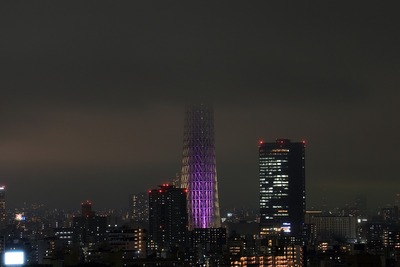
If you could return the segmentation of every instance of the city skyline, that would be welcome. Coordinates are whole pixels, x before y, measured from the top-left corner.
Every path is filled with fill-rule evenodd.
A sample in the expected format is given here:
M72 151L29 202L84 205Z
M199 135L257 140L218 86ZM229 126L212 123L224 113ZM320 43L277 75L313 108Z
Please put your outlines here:
M6 185L7 207L19 206L24 202L37 202L60 207L73 208L84 199L91 199L97 208L128 207L129 196L172 180L181 169L182 131L184 105L193 102L213 103L215 111L215 131L220 207L244 206L258 208L258 168L257 145L260 139L271 142L278 138L307 141L306 184L307 204L309 208L325 203L330 206L349 201L359 195L364 195L370 207L393 202L399 186L397 168L400 130L398 119L400 41L396 33L399 26L395 9L388 4L363 2L362 5L338 2L297 4L279 3L167 3L159 2L109 4L101 1L82 3L4 3L0 11L0 27L5 41L1 43L0 80L0 184ZM244 179L247 186L239 186Z

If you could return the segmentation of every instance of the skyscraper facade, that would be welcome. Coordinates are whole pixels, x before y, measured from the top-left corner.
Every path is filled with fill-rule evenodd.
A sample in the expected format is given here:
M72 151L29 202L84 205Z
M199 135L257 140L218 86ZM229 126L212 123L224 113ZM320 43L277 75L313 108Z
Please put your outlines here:
M218 194L216 166L213 110L211 106L203 104L187 106L185 113L184 129L183 152L181 179L181 187L188 189L188 204L187 202L189 225L189 229L202 228L215 228L220 227L220 216Z
M164 184L155 189L149 191L149 236L150 248L155 250L162 249L169 249L172 247L179 247L184 248L186 244L187 226L187 215L186 202L187 190L182 188L177 188L168 184Z
M266 143L260 141L259 148L259 163L260 207L260 221L261 231L265 233L281 232L282 231L296 236L300 234L304 223L305 205L305 142L292 142L288 139L277 139L276 142Z

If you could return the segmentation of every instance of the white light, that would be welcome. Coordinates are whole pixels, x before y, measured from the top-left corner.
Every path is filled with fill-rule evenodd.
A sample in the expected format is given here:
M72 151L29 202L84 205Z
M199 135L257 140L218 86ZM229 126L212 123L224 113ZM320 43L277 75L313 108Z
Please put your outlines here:
M4 253L4 264L7 265L20 265L24 264L24 262L25 256L23 251L9 251Z

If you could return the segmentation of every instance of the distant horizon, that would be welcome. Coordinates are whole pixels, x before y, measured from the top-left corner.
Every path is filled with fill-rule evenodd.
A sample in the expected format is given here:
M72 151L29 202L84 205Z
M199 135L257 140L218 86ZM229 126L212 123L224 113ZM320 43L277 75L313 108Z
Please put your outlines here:
M70 211L81 211L81 202L88 200L92 201L92 207L94 211L100 210L98 211L110 210L115 209L113 210L129 211L129 198L130 195L127 196L127 200L125 204L120 206L101 206L94 200L89 198L83 199L79 202L79 200L74 206L73 204L69 205L62 206L50 205L48 203L40 202L26 202L27 206L36 204L39 205L44 205L44 208L55 209L60 209ZM342 199L341 203L325 205L322 203L318 203L318 205L308 205L306 200L306 210L333 211L338 208L340 209L348 207L355 207L354 203L354 199ZM377 212L382 208L389 207L400 206L398 203L396 205L396 196L393 196L393 201L384 203L376 203L375 205L371 205L372 199L366 198L366 210L369 215L373 215L371 214ZM221 213L224 210L228 211L233 209L244 210L254 210L259 212L259 205L249 206L243 206L226 205L220 202ZM25 204L24 202L14 203L9 203L7 200L7 191L6 194L6 208L9 213L10 209L23 208ZM132 194L136 194L147 193L149 189L154 189L156 187L138 192ZM328 209L324 209L325 206Z

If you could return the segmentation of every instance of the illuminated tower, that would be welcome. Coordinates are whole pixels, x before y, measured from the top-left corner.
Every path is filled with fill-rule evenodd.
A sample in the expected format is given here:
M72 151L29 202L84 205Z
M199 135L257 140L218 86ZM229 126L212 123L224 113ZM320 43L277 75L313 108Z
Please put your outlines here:
M215 228L220 227L220 217L218 195L216 165L215 153L214 124L213 111L211 106L200 104L186 107L184 126L183 150L181 188L188 188L188 198L187 200L189 229L202 228Z
M268 143L260 142L259 147L260 208L260 222L261 230L264 234L283 231L295 236L300 234L304 223L305 205L305 142L292 142L287 139L277 139L276 142Z

